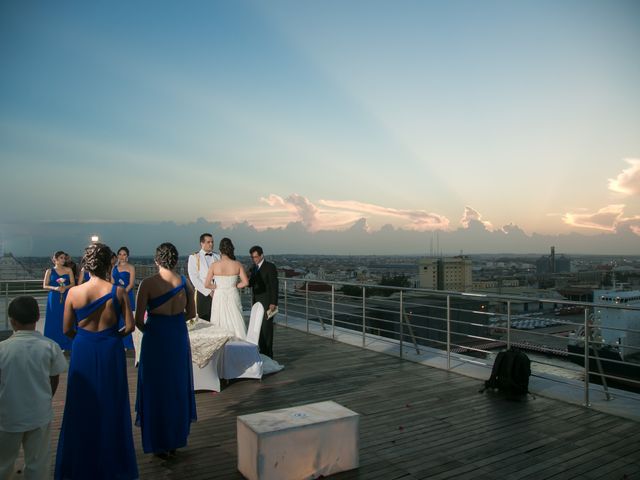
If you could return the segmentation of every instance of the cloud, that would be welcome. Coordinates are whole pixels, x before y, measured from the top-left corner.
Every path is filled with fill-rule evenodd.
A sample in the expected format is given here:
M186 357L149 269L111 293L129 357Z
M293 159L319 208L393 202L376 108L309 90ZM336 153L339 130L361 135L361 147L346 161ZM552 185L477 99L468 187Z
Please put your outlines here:
M630 166L629 168L625 169L614 179L608 179L608 187L611 191L628 195L640 195L640 159L624 159Z
M395 219L394 226L405 230L414 231L447 230L450 224L449 219L444 216L422 210L399 209L355 201L320 200L317 205L302 195L293 194L285 198L275 194L271 194L266 197L259 198L261 203L268 206L268 209L254 210L247 216L248 221L258 229L262 229L270 227L283 227L292 222L298 222L311 232L316 232L322 230L336 230L340 231L350 229L356 224L360 224L363 218L367 221L365 225L368 231L372 230L369 221L376 225L389 224L388 217Z
M478 222L483 225L487 230L491 230L493 228L491 223L488 221L482 220L482 215L476 210L468 206L465 206L464 214L460 222L464 228L469 228L473 222Z
M388 225L378 230L370 230L365 217L342 230L320 230L312 233L300 222L292 222L281 228L257 229L247 222L226 226L217 221L212 222L201 219L188 223L161 222L139 223L116 222L112 223L98 222L88 223L70 222L0 223L0 235L6 252L27 256L47 255L59 249L71 252L73 256L79 255L88 242L91 234L99 234L102 241L113 246L126 244L135 256L152 254L159 242L171 241L183 256L199 249L198 238L202 232L211 232L217 240L226 236L233 240L238 255L246 256L251 245L260 244L268 254L315 254L319 255L394 254L424 255L428 250L429 235L422 232L395 228ZM506 235L501 230L489 231L483 228L463 228L438 232L439 243L445 255L457 254L462 250L469 253L546 253L550 245L556 245L558 250L570 254L637 254L640 231L640 217L625 218L617 232L604 231L588 235L575 232L569 235L526 234ZM512 233L517 232L517 226L512 226Z
M305 227L311 231L316 231L318 224L318 208L305 197L298 194L293 194L285 198L279 196L271 193L268 197L259 199L271 207L283 209L293 214L291 221L300 221Z
M430 213L423 210L416 210L398 209L372 204L349 200L345 201L327 200L320 200L319 203L323 206L330 209L347 211L355 214L388 217L392 217L405 222L401 227L405 229L419 231L443 229L447 229L450 223L449 219L444 216L434 213Z
M602 208L594 213L581 213L569 212L564 214L563 218L563 222L571 226L598 230L611 232L615 232L618 224L625 220L623 216L625 204L614 204Z
M640 236L640 216L634 216L632 217L623 217L619 218L616 224L616 232L620 233L626 230L629 231L638 236Z

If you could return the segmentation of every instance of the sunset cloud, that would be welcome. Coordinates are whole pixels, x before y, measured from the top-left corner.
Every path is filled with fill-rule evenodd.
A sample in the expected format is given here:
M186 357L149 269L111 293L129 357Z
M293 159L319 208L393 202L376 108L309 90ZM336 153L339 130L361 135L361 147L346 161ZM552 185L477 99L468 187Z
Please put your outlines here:
M640 159L624 159L630 166L629 168L625 169L614 179L608 179L608 187L611 191L628 195L640 195Z
M398 209L372 204L349 200L345 201L325 200L318 201L323 207L331 209L348 211L354 214L375 216L378 217L391 217L402 221L401 228L420 231L442 229L448 229L450 222L445 216L420 210Z
M476 210L468 206L465 206L464 214L460 222L464 228L468 228L472 221L477 221L484 225L486 229L490 230L493 228L491 223L488 221L482 220L482 215Z
M285 197L274 194L259 199L263 207L256 209L252 209L247 219L252 225L259 229L270 227L283 227L292 222L299 222L308 230L312 232L323 230L343 230L352 228L354 224L366 220L366 229L372 231L371 225L381 226L387 224L392 224L396 228L417 231L444 230L449 229L450 221L444 216L422 210L399 209L355 201L327 200L319 200L316 205L306 197L296 194Z
M563 222L571 226L605 231L612 232L616 231L616 227L622 222L629 219L624 219L623 215L625 204L616 204L604 207L594 213L583 213L569 212L564 214L563 218Z
M298 194L292 194L285 198L279 196L271 193L268 197L259 199L271 207L292 213L291 221L299 221L308 229L312 231L316 230L318 225L318 208L305 197Z

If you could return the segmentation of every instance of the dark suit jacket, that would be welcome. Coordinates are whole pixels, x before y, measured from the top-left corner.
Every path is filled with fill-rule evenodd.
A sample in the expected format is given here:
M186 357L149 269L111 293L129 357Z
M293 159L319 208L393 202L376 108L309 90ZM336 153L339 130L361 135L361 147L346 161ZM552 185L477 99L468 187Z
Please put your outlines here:
M259 302L264 306L266 311L271 304L278 305L278 285L277 270L274 264L265 260L260 268L257 272L255 264L251 271L251 276L249 280L253 295L253 302Z

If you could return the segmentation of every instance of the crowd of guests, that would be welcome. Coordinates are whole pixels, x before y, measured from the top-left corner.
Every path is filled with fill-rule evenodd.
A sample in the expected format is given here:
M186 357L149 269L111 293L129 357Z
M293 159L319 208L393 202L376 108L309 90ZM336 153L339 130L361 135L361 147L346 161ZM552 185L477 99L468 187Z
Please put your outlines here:
M49 291L44 336L35 331L40 309L34 297L16 297L7 309L15 335L0 343L0 480L11 476L21 444L24 450L25 478L48 478L50 465L50 426L52 418L51 399L57 388L59 375L68 368L62 349L70 350L65 405L55 461L55 479L138 479L130 410L125 349L136 325L143 333L138 372L135 422L141 429L143 451L167 459L186 445L191 422L197 420L191 363L191 355L186 319L196 316L193 286L176 272L178 252L170 242L157 247L155 257L158 273L141 281L136 304L133 296L134 266L128 263L129 250L124 246L115 254L105 244L95 243L86 248L79 272L75 272L65 252L56 252L53 257L54 267L46 271L43 287Z

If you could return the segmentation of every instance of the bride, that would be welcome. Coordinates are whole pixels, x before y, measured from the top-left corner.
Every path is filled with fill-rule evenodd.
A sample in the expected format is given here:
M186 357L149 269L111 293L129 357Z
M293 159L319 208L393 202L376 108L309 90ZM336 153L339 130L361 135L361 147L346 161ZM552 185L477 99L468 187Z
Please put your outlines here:
M205 287L213 290L211 314L211 324L221 329L232 332L234 336L240 339L246 339L246 329L242 313L242 307L239 294L239 289L246 287L249 283L246 273L241 263L235 260L233 244L229 238L223 238L220 242L219 247L221 256L220 260L211 264L205 282Z

